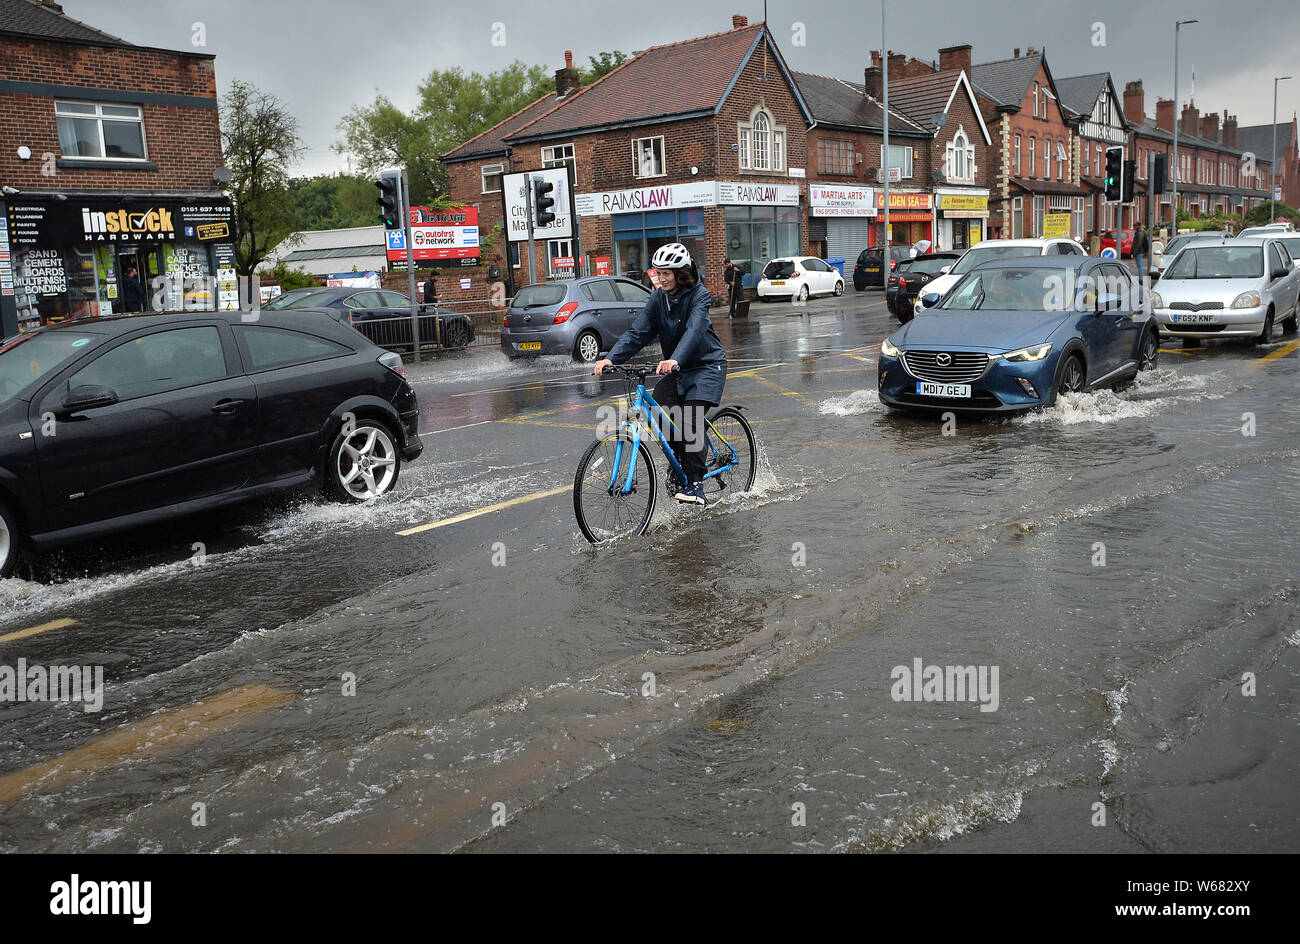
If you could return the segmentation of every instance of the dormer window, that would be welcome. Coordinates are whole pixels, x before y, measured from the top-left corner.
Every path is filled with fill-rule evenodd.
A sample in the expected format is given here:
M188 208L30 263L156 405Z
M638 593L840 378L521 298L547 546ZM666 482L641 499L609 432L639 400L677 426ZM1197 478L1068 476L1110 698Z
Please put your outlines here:
M946 163L945 172L948 179L960 181L972 181L975 175L974 158L974 148L961 126L946 147Z
M738 153L740 170L781 171L785 169L785 126L776 124L761 103L751 114L748 122L738 123Z

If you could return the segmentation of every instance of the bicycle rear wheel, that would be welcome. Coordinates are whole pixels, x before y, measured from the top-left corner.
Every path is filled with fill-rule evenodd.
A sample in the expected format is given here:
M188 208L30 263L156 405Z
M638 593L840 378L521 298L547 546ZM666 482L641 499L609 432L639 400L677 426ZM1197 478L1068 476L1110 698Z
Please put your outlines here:
M711 502L736 494L751 491L755 480L757 451L753 431L740 410L734 407L722 407L709 416L708 443L706 450L707 472L727 466L732 460L732 449L736 453L735 465L726 471L705 478L704 486L707 499Z
M630 435L622 433L592 442L580 461L574 478L574 509L576 518L583 535L594 544L620 536L643 534L652 516L657 495L657 478L651 455L644 442L639 443L636 452L636 465L631 491L624 493L623 488L634 452Z

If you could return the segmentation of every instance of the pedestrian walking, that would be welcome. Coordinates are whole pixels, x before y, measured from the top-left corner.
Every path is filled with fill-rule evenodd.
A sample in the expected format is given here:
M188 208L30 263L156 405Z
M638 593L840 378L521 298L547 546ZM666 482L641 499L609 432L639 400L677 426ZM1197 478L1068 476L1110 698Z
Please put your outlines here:
M429 274L423 286L423 302L426 304L435 304L437 300L436 295L436 275L434 270L429 270Z
M738 290L738 284L740 275L737 269L731 260L725 258L724 280L727 285L728 289L729 317L734 317L736 306Z
M143 312L145 296L144 288L138 277L138 268L134 265L130 265L127 269L123 283L123 292L124 308L127 313L136 313Z
M1146 257L1150 250L1150 242L1143 223L1139 222L1136 227L1132 241L1132 255L1136 264L1139 284L1143 281Z

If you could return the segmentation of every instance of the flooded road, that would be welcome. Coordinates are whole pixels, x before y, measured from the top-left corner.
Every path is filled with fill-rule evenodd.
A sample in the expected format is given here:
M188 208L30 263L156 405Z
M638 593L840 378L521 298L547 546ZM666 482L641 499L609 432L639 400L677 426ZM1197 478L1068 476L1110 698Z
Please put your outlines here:
M895 327L876 292L808 305L755 307L757 318L718 325L732 368L724 401L744 404L762 447L756 490L698 511L660 505L649 534L593 549L578 532L570 492L575 465L621 381L594 378L564 358L517 364L492 351L413 368L427 448L389 497L362 509L303 497L65 552L0 585L0 661L104 667L103 709L37 702L0 705L0 851L1299 851L1300 593L1292 500L1300 485L1300 344L1164 346L1159 367L1123 391L1079 395L1042 414L957 423L888 414L875 397L878 342Z

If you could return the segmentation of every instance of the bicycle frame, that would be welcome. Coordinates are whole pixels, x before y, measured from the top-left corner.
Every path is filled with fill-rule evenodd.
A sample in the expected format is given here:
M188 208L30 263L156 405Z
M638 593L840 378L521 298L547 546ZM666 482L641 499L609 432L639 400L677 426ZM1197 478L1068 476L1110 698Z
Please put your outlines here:
M681 481L686 482L686 476L671 448L657 419L655 411L662 415L666 423L673 424L672 418L653 398L643 383L638 383L631 407L631 416L636 417L644 415L650 428L673 469ZM622 423L622 428L630 433L631 442L627 443L631 453L624 482L619 489L622 494L630 494L635 477L636 464L642 437L642 425L633 418ZM706 420L705 442L709 455L706 465L721 455L708 433L713 433L729 452L731 458L723 465L705 473L705 480L729 470L739 464L739 458L733 446ZM608 488L616 489L625 441L620 436L617 441L614 460Z

